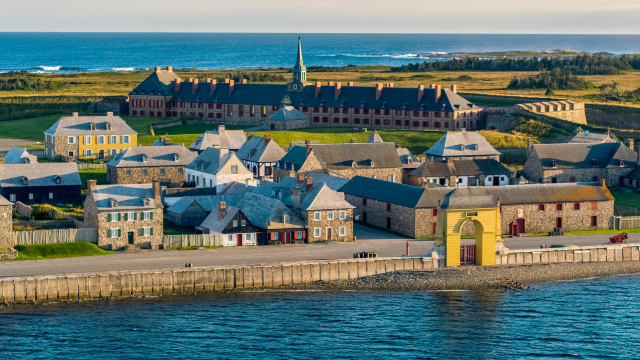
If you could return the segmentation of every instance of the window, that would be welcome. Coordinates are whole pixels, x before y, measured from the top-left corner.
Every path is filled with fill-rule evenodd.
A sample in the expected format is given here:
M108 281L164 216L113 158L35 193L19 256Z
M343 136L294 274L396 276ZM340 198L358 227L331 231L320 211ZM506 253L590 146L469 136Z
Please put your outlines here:
M182 175L183 173L183 169L181 168L178 169L178 174Z
M16 200L16 194L10 194L10 200L11 202L15 202Z
M557 178L553 177L551 180L552 183L557 183Z
M214 180L210 179L210 183L209 187L213 187L213 181Z
M233 227L237 227L238 225L238 221L237 220L233 220Z
M143 230L143 236L149 236L153 235L153 228L149 227L144 227Z
M232 174L238 174L238 167L237 165L233 165L232 167L231 165L231 170Z
M321 213L319 212L315 212L314 215L314 220L316 221L320 221L321 219Z
M151 220L153 219L153 215L151 211L145 211L147 212L143 212L144 220L147 221Z
M145 169L146 170L142 170L142 176L147 176L147 170Z
M117 153L117 149L110 149L109 152L110 156L115 156Z
M573 207L575 211L576 210L580 210L580 203L574 203Z
M233 105L228 105L227 108L227 114L230 116L234 115L233 114Z
M137 217L135 212L129 212L124 214L125 221L132 221L136 220L136 216Z
M160 175L164 176L165 174L165 169L160 169Z
M68 155L69 157L73 157L74 156L74 152L72 151L68 151ZM53 149L52 151L52 156L53 154Z
M556 204L556 210L558 211L562 211L563 209L563 205L561 204Z
M53 199L54 195L53 192L49 192L49 199Z
M74 144L74 139L76 139L72 136L68 137L68 143L70 144Z
M321 235L321 228L314 228L314 237L320 237Z
M387 211L391 211L391 204L389 203L387 203Z
M538 207L538 211L543 212L545 211L545 205L543 204L539 204Z
M126 176L129 177L131 176L131 170L126 170Z
M241 226L244 227L246 226L246 220L241 220Z
M93 155L93 151L91 149L88 149L84 150L84 156L87 157L91 156Z
M96 140L97 144L104 144L105 140L105 137L101 135L99 137L98 135Z
M339 236L345 236L346 234L346 227L342 226L340 227L339 228Z
M327 213L327 220L334 220L334 212L332 211L328 212Z
M114 229L108 229L107 232L107 237L110 238L117 238L121 236L121 230L117 228L112 228Z
M597 182L598 180L598 176L593 176L592 180L593 182Z
M108 214L107 215L107 222L116 222L121 220L120 217L120 213L110 213Z
M122 143L124 144L128 144L130 143L130 139L128 135L123 135L122 138Z
M597 216L591 216L590 221L591 219L591 226L593 227L597 226Z
M437 207L436 209L433 209L432 212L432 216L437 216L438 211Z
M341 211L340 210L339 215L340 220L346 220L346 211Z
M598 203L594 202L592 202L590 207L592 211L593 210L597 210L598 208Z
M392 175L388 175L387 177L387 181L392 182L394 182L394 176Z
M28 195L29 200L33 200L33 193L29 193L29 197Z
M302 239L303 237L303 231L297 231L296 234L296 239Z
M271 233L272 235L272 239L274 240L278 240L279 238L279 233L277 232L273 232Z
M576 182L576 178L574 177L570 177L570 183L575 183Z
M389 217L387 217L386 222L386 228L389 229L391 228L391 218Z
M118 137L115 135L113 135L109 137L109 143L113 144L117 144L118 140Z
M84 144L90 145L91 143L91 136L85 136L84 139Z

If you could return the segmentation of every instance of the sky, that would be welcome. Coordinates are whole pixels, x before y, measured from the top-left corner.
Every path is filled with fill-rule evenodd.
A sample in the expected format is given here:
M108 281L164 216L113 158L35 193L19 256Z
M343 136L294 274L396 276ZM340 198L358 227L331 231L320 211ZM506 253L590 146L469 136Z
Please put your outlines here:
M0 31L37 32L278 32L305 33L523 33L546 34L640 34L640 0L398 0L296 0L27 0L0 0L3 15L0 24Z

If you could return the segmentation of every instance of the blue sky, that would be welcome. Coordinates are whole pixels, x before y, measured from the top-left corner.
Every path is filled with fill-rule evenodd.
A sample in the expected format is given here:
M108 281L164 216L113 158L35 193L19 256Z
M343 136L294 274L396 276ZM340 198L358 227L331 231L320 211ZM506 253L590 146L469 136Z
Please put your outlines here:
M163 32L291 32L295 33L314 32L446 33L548 33L597 34L640 34L640 0L396 0L392 1L364 0L176 0L0 0L3 16L0 31L54 31Z

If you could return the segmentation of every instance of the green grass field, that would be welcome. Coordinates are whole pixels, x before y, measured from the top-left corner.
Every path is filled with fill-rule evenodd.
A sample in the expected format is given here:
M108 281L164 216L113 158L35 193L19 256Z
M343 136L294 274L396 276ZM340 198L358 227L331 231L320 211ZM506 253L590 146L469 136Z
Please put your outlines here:
M78 170L82 184L82 192L86 191L87 180L92 179L97 180L97 185L103 185L107 184L106 179L106 169L85 169L83 170Z
M72 243L66 243L39 245L18 245L13 247L18 251L18 260L34 260L60 258L77 257L101 255L113 254L114 252L100 249L97 245L86 242L76 242Z
M611 191L611 193L615 199L615 205L621 206L625 206L634 207L640 210L640 193L635 192L617 191Z

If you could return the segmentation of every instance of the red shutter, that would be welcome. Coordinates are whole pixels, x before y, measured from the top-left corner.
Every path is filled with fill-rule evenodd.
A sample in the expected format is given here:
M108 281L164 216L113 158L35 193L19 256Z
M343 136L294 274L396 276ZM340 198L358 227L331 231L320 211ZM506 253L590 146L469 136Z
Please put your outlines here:
M306 231L303 231L303 234L302 239L306 239Z
M274 239L273 232L269 234L270 238L270 240L273 240Z

